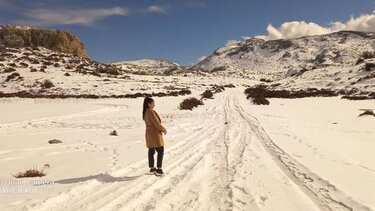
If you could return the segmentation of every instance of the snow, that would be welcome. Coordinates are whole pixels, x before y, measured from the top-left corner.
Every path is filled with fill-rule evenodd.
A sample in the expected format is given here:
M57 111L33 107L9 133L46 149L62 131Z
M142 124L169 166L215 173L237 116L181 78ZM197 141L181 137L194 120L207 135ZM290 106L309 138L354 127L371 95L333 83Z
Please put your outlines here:
M288 100L271 98L269 106L257 106L250 104L243 93L244 87L238 86L214 95L214 99L204 101L204 105L189 111L182 111L177 108L184 96L155 98L156 109L169 133L165 136L165 157L162 169L167 173L164 177L148 176L147 155L144 138L144 123L141 117L142 98L134 99L58 100L6 98L0 102L0 123L0 140L2 145L0 153L0 179L12 179L12 173L36 166L41 167L48 162L47 176L37 179L54 181L54 185L49 185L39 194L2 193L0 199L0 210L204 210L346 210L347 206L357 210L375 209L375 203L371 195L375 183L374 164L374 131L371 126L375 119L369 116L357 117L361 108L373 108L374 101L348 101L337 98L315 98ZM50 139L63 140L62 144L47 144ZM196 86L192 95L197 97L203 89ZM117 130L119 136L109 136L111 130ZM212 83L218 83L220 79L213 79Z
M125 61L115 62L112 64L122 64L135 65L147 67L159 67L168 66L172 66L174 65L179 66L178 64L170 62L165 60L155 59L140 59L142 60L129 61Z
M128 61L123 61L111 63L126 71L135 72L143 71L149 74L152 73L155 75L161 75L165 74L165 71L168 71L172 69L176 69L180 67L180 65L166 60L156 59L140 59L142 60Z
M337 32L325 35L309 36L292 39L267 41L260 39L247 39L243 41L227 45L216 50L204 60L193 67L201 69L214 75L253 79L259 80L263 78L272 80L278 83L281 83L280 88L287 89L313 88L340 89L349 89L354 88L364 91L375 91L374 78L372 75L369 79L364 79L364 76L369 76L373 73L364 71L364 63L374 63L373 59L366 59L363 64L356 65L357 61L364 52L374 52L375 38L371 32L360 36L360 32ZM296 73L303 69L308 70L300 76L290 77L290 73ZM223 71L215 71L215 68L219 68Z
M256 116L270 136L272 140L294 158L306 166L314 172L320 175L334 185L358 201L369 206L374 209L375 205L375 201L372 194L375 189L375 156L374 152L375 146L375 131L373 127L375 120L374 116L367 116L357 117L364 112L360 109L374 109L375 100L365 101L349 101L336 98L306 98L302 99L270 99L270 106L251 106L254 116Z

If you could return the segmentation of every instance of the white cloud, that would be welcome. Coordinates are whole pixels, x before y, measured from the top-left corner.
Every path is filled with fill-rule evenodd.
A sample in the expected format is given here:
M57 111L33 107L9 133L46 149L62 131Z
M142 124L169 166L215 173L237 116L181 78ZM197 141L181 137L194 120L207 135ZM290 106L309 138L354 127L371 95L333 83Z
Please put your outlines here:
M110 16L123 16L128 14L128 10L124 8L120 7L112 7L114 8L98 9L38 9L29 11L25 15L33 20L31 22L36 22L43 25L52 24L65 25L69 24L86 25L91 25L97 21L104 19Z
M160 13L166 14L165 13L167 12L165 7L157 5L151 5L153 6L149 6L148 9L149 12Z
M312 22L298 21L284 22L280 27L276 28L270 24L267 27L268 35L260 35L255 38L262 38L267 40L280 39L287 39L300 37L310 35L318 35L330 33L341 30L350 30L370 32L375 32L375 11L371 14L364 14L357 17L352 17L346 22L333 22L328 26L322 26L318 24Z
M307 35L311 35L324 34L332 32L331 28L326 28L319 25L315 23L309 22L311 23L307 23L304 21L294 21L290 22L286 22L282 24L279 28L276 28L270 24L267 27L268 36L257 36L257 38L263 38L272 40L273 39L287 39L305 36Z

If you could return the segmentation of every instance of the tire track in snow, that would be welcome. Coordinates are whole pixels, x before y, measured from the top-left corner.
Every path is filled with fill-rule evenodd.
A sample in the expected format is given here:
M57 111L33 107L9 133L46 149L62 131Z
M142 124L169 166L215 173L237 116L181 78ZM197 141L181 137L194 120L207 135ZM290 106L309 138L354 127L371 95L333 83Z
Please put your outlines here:
M371 209L355 201L344 193L339 190L328 181L321 178L316 174L312 172L306 167L294 159L272 141L266 132L261 126L257 119L249 114L242 108L238 102L238 98L242 96L236 96L237 111L248 124L259 139L262 145L274 159L288 177L322 210L342 211L363 210L371 210Z
M114 200L116 192L125 192L130 190L129 186L136 184L143 184L139 181L153 183L156 178L151 177L152 180L145 180L143 176L142 179L136 179L133 181L128 181L126 184L115 182L111 184L102 184L96 181L90 180L60 193L55 196L43 200L43 201L24 206L25 209L36 210L48 210L52 209L73 210L93 207L99 203L103 206ZM199 134L204 129L208 129L212 132L216 126L206 127L202 126L201 129L192 134L189 138L183 140L183 144L178 146L182 149L176 149L175 152L173 148L167 149L165 156L166 158L171 157L172 159L179 155L184 155L185 149L190 148L195 144L196 144L203 138L207 136L207 134ZM144 167L147 166L147 159L146 159L113 173L127 175L132 173L135 174L139 173L139 168L144 172ZM210 109L212 113L216 113L217 106ZM185 159L192 154L190 154L182 158ZM166 161L166 165L170 165ZM107 200L103 199L110 198ZM136 191L140 190L135 189Z

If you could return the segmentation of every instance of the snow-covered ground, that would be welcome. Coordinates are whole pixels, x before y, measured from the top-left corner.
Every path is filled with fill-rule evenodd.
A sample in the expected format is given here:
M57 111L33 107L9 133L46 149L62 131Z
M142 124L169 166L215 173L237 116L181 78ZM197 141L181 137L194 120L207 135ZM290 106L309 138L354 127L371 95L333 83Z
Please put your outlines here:
M205 105L196 108L192 111L182 111L177 108L184 96L156 98L156 109L169 133L165 137L166 149L163 169L167 173L163 178L147 174L147 152L144 139L144 123L141 118L142 99L57 100L35 99L1 99L0 110L0 144L0 176L2 189L12 187L3 181L17 181L10 175L35 166L39 168L48 163L47 175L37 180L51 180L53 184L38 186L39 193L0 193L0 210L203 210L375 210L375 201L371 195L375 187L375 145L373 125L375 118L370 116L358 117L359 109L373 108L375 101L348 101L337 98L312 98L288 100L271 98L269 106L257 106L250 104L243 93L245 87L238 86L214 95L214 99L204 101ZM47 144L50 139L63 140L62 144ZM110 131L116 129L120 136L109 136ZM198 96L197 92L193 92L193 96ZM19 183L12 186L19 187Z

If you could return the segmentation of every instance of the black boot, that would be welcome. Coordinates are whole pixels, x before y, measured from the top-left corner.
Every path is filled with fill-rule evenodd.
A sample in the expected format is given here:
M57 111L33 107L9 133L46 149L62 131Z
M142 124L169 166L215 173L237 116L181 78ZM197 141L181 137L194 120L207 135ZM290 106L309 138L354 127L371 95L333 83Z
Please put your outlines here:
M156 176L160 176L164 175L164 173L162 169L158 168L157 170L156 168L155 174Z

